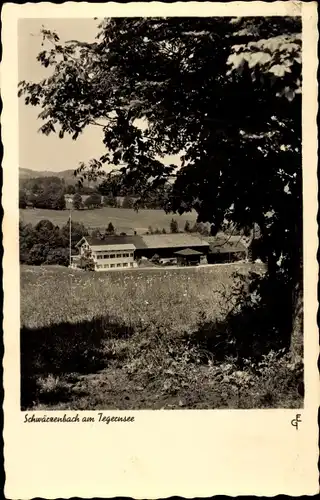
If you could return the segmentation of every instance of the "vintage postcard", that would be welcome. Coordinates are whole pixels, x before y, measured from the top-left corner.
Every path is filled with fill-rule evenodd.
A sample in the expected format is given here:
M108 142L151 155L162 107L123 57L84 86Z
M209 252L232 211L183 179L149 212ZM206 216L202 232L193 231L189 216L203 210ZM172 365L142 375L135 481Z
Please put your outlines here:
M113 3L5 4L2 10L2 59L1 72L3 171L4 405L5 496L13 499L91 497L163 498L176 495L188 498L219 495L311 495L318 492L318 440L317 411L319 404L317 301L318 266L317 261L317 7L316 2L250 2Z

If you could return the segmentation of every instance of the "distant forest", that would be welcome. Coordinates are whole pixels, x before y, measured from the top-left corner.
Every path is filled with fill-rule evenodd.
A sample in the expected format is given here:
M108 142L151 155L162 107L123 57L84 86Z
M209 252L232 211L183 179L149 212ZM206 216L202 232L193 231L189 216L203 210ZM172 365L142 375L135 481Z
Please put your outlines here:
M19 193L19 208L23 209L28 208L37 208L55 210L64 210L66 207L66 196L68 194L75 210L92 209L100 208L103 206L122 208L137 208L137 201L141 196L141 192L137 193L129 187L122 186L115 176L110 176L102 181L100 185L92 187L78 183L76 184L69 183L63 178L56 176L43 176L32 178L20 178ZM154 209L164 209L170 192L170 185L161 185L156 189L154 188L143 196L143 200L139 202L139 208Z

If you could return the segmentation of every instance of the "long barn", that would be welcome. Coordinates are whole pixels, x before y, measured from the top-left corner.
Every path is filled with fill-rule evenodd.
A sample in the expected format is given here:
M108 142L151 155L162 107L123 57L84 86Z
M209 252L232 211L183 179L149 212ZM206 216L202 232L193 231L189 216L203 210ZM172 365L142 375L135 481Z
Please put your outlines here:
M209 247L207 258L209 264L233 262L239 260L248 260L248 255L249 251L246 242L241 236L236 236L220 235L215 237L209 237L207 240L210 246Z
M137 267L139 259L150 259L156 256L163 261L177 258L176 253L185 250L196 252L206 258L210 247L209 243L199 236L185 233L179 233L175 234L147 235L115 235L105 236L104 239L98 239L87 236L82 238L76 246L80 254L72 257L72 262L71 267L77 268L81 266L81 260L88 255L94 264L94 269L98 271L106 270L116 268L128 268Z

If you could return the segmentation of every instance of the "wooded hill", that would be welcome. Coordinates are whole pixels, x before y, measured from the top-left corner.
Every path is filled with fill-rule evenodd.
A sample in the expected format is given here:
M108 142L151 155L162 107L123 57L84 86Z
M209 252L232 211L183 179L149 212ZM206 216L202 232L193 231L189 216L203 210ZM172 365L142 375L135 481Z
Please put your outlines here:
M57 177L63 180L67 184L74 185L78 183L78 178L74 176L74 169L69 169L58 171L51 171L45 170L41 171L24 168L19 168L19 177L20 181L37 178L44 177ZM97 183L98 182L90 181L85 180L84 185L92 187L96 187Z

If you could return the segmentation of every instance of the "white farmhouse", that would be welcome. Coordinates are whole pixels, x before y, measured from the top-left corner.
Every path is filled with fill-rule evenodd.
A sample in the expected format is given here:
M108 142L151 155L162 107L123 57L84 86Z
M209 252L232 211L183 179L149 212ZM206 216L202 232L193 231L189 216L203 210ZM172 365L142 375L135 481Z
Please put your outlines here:
M126 241L124 238L113 237L108 237L108 242L90 237L83 237L76 246L79 251L79 255L72 257L71 268L77 268L81 267L80 263L82 257L88 257L94 262L94 271L101 271L118 268L130 268L137 267L137 264L134 259L135 245Z

